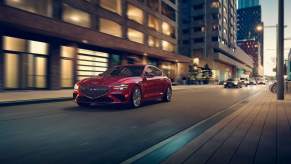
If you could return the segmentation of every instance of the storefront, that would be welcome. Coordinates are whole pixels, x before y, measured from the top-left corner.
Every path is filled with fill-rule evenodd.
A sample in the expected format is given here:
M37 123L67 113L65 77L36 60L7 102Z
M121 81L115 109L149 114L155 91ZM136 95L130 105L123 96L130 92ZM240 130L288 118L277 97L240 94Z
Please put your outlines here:
M48 43L32 40L28 40L14 37L4 36L3 39L3 51L4 70L3 74L4 84L4 89L43 89L47 87L47 65L48 47Z

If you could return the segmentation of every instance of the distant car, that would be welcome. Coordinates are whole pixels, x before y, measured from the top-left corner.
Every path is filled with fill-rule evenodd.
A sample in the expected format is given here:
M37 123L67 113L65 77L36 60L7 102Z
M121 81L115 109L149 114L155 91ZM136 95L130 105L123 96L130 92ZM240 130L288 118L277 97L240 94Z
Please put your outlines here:
M166 102L171 101L172 94L172 90L171 81L161 70L154 66L148 65L124 65L122 66L117 66L110 69L101 75L97 77L87 78L82 80L76 84L74 88L73 97L75 101L79 106L83 106L103 104L128 104L135 108L140 107L143 101L155 99L160 99Z
M243 84L239 79L228 79L224 84L224 88L242 88Z
M250 85L257 85L257 83L255 79L250 79L249 84Z
M240 78L240 80L242 84L243 85L248 86L250 82L248 78Z
M264 79L258 79L257 82L258 85L266 85L266 80Z

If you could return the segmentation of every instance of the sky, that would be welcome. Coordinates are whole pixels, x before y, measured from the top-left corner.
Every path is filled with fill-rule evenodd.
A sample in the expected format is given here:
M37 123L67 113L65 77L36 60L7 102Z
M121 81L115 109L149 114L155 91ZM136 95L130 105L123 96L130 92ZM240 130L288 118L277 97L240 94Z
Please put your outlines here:
M274 71L273 73L273 68L275 68L276 56L276 29L274 28L265 28L264 39L264 65L265 75L275 75ZM260 0L260 2L262 6L262 19L265 25L267 26L271 25L275 25L277 24L278 16L278 0ZM291 0L285 0L285 25L289 26L285 29L285 38L290 38L291 36ZM288 54L291 48L291 40L287 41L286 39L285 44L285 56L286 60L288 58Z

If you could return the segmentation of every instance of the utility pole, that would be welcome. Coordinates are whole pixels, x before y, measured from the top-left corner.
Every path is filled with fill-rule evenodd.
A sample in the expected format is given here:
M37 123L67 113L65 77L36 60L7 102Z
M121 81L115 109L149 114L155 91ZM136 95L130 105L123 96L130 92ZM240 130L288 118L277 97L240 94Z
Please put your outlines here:
M277 99L280 100L284 100L284 0L278 0L279 3L278 8L278 42L277 60L277 81L278 85L277 94Z

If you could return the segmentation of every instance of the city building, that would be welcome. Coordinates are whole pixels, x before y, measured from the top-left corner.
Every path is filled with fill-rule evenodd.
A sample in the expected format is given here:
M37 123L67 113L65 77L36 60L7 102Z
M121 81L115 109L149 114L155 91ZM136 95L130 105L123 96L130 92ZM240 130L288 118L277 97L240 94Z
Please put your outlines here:
M165 71L168 76L173 79L186 73L191 59L176 53L177 39L177 7L178 3L174 0L56 0L0 0L0 90L19 89L52 89L71 88L77 81L87 77L95 76L105 71L112 66L121 64L146 63L158 66Z
M250 7L257 6L260 4L259 0L238 0L238 9L246 8Z
M264 32L262 31L258 31L256 30L258 25L262 25L263 26L261 13L261 6L259 5L260 6L255 6L244 8L238 9L237 12L238 13L237 18L237 26L238 31L237 32L237 39L240 44L238 46L242 45L242 49L246 51L249 55L253 57L255 62L254 75L257 76L263 76L264 74L262 67L263 67L263 63L264 57L263 58L264 50ZM261 61L257 62L258 58ZM258 52L253 52L255 51L260 51ZM255 48L253 47L256 46Z
M256 40L252 40L250 39L248 40L242 40L237 42L238 46L243 50L249 55L253 58L254 64L253 75L255 76L259 76L257 75L263 76L264 74L263 63L263 59L261 55L259 55L259 52L261 52L261 43Z
M237 30L236 17L237 17L236 6L236 0L220 1L222 0L181 0L179 4L179 38L179 43L178 51L179 53L192 58L195 63L202 67L207 64L214 72L214 80L223 81L231 77L239 77L242 72L251 72L253 67L253 62L251 58L238 47L236 42L237 38L236 34Z

